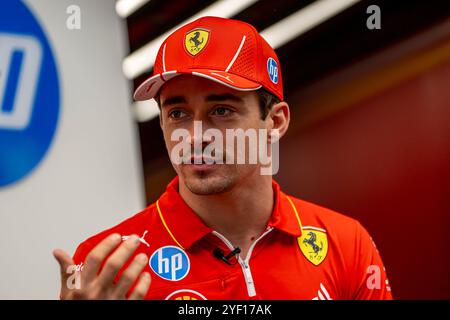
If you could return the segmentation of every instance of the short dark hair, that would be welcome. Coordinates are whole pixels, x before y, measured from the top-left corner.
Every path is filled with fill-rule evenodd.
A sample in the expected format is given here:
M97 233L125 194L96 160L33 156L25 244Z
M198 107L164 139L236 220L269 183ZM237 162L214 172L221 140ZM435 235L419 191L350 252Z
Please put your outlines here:
M281 102L279 98L265 89L261 88L256 91L258 95L259 104L261 119L263 120L267 117L268 113L273 105L278 103ZM154 97L154 98L158 106L161 110L161 106L159 94Z
M267 117L268 113L274 104L281 102L279 98L265 89L261 88L257 90L258 97L259 99L259 103L261 118L263 120Z

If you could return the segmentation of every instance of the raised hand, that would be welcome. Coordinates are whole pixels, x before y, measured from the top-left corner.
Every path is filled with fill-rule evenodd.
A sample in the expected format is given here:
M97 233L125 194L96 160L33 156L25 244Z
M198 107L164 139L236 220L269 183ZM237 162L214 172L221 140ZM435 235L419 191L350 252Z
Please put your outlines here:
M139 245L139 237L135 235L132 236L118 247L121 241L121 236L118 234L112 234L100 242L86 257L83 269L80 275L80 288L69 288L68 284L68 280L71 275L69 271L74 269L75 264L72 258L64 251L60 249L53 250L53 255L60 265L61 277L61 291L60 296L62 300L83 299L126 299L126 294L139 276L138 282L127 299L143 299L145 296L151 284L151 278L148 272L141 273L148 261L148 257L143 253L136 255L133 260L127 268L121 275L116 283L113 282L119 271L137 249ZM107 257L105 264L101 267Z

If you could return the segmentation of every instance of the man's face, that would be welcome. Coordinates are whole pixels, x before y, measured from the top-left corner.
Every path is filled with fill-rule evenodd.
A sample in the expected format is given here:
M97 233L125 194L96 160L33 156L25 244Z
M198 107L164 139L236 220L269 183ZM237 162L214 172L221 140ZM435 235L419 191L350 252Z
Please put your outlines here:
M236 164L237 152L242 152L235 142L232 149L226 147L227 143L226 134L226 129L270 129L271 122L267 120L262 120L259 105L258 94L253 91L247 92L237 91L209 80L191 75L181 75L167 82L163 87L160 93L161 112L160 121L169 155L172 155L172 151L179 141L171 141L172 134L178 130L183 129L187 130L192 138L191 142L192 162L200 157L204 162L205 158L200 155L194 155L194 144L196 140L203 150L213 141L207 141L200 135L194 135L194 121L201 121L202 132L213 128L219 130L223 138L223 148L215 149L223 160L223 164L173 164L175 160L171 159L175 170L182 181L192 193L202 195L216 194L228 191L253 175L260 174L260 163L249 164L248 155L250 146L246 143L245 148L246 160L244 164ZM225 163L227 154L234 152L235 161L231 164Z

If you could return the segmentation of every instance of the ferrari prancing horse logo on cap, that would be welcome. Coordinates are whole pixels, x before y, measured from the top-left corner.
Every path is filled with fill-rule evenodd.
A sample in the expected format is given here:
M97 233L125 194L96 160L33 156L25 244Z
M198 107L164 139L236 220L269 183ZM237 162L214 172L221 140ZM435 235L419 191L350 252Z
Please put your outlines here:
M297 239L299 247L306 258L312 263L317 266L326 258L328 250L328 244L326 231L318 228L311 229L308 227L303 227L303 231L301 236Z
M205 47L208 41L209 37L209 30L197 28L192 30L185 35L185 42L184 44L187 51L189 53L194 56L201 52Z

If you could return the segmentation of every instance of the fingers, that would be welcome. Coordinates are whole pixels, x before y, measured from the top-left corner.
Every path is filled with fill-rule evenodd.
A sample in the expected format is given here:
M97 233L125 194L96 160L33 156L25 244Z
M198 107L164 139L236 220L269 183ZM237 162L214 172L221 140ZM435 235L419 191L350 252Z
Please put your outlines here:
M61 249L54 249L53 254L60 266L61 275L63 275L67 277L66 271L68 267L72 266L75 264L73 260L70 255L63 250Z
M135 282L139 275L146 265L148 260L146 254L142 253L136 256L133 261L130 265L122 274L116 286L114 295L119 298L124 298L126 294L134 282Z
M137 235L133 235L120 246L107 260L100 274L97 279L100 286L107 287L112 284L114 279L118 272L128 260L135 251L139 245L139 239Z
M63 250L61 249L56 249L53 251L53 255L59 264L60 265L61 283L61 296L68 289L66 284L68 277L74 272L68 272L69 270L67 269L73 268L75 264L73 260L70 255Z
M133 291L129 296L129 300L143 300L148 291L151 283L151 278L149 273L148 272L144 272L140 277L138 282Z
M89 282L96 278L97 274L98 273L103 262L110 253L117 247L121 240L121 236L118 234L112 234L103 240L88 254L86 258L82 276L83 282Z
M70 277L75 270L75 264L72 258L65 251L58 249L54 250L53 254L60 266L61 280L62 284L61 289L61 299L124 299L135 282L136 284L130 297L133 299L143 299L148 291L151 281L149 272L141 274L148 261L148 257L143 253L136 255L127 268L122 274L116 285L114 281L118 272L128 261L139 246L140 240L138 236L134 235L120 245L121 239L120 234L113 234L101 241L87 256L84 262L84 267L81 277L75 277L76 290L69 290L69 283Z

